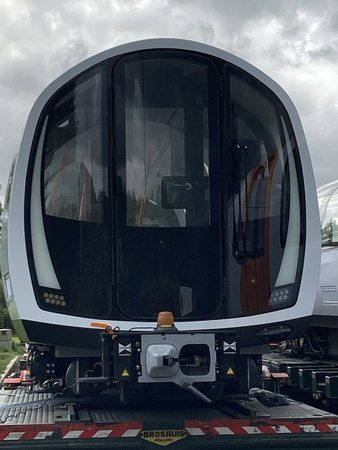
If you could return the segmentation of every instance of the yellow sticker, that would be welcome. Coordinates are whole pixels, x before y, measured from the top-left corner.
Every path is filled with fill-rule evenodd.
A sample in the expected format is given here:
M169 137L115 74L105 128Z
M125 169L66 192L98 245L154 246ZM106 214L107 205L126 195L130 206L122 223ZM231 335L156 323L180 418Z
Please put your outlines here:
M226 373L228 375L234 375L234 372L232 368L230 366L228 370Z
M163 446L167 446L184 438L188 435L187 431L184 429L179 430L142 430L140 434L141 438L158 445Z
M128 369L124 369L124 370L121 375L122 376L129 377L130 376L127 370Z

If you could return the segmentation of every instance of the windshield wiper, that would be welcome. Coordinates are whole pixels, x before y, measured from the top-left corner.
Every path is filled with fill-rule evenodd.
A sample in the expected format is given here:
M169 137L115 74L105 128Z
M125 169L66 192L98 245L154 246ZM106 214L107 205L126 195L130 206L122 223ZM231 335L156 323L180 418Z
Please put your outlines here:
M234 188L233 209L233 255L239 264L243 264L247 258L246 240L246 236L243 223L243 201L241 193L241 184L245 182L245 198L247 195L247 178L245 175L243 180L241 174L241 167L244 162L244 173L246 173L247 146L236 144L233 149L234 159L234 176L235 184ZM246 197L245 199L246 208L248 203Z

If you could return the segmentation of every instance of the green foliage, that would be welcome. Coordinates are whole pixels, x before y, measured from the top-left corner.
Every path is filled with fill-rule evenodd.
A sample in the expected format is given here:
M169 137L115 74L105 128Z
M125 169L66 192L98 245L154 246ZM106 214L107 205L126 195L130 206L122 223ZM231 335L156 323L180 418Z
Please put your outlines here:
M10 350L0 347L0 377L6 370L7 366L15 357L19 355L23 355L24 351L23 347L19 345L19 341L17 337L15 336L14 335L12 342L12 350Z
M4 306L6 306L4 295L4 293L2 284L2 280L0 277L0 308ZM0 273L1 275L1 271Z
M13 329L12 323L10 318L6 304L6 303L3 290L2 281L0 277L0 329L6 328L7 329Z
M13 332L14 330L14 329L9 315L7 307L3 308L4 307L0 308L0 329L12 329Z
M8 311L4 294L3 286L1 276L0 277L0 329L5 328L14 330L13 329L13 328ZM0 215L2 211L3 210L1 202L0 203ZM1 236L1 228L0 230L0 238ZM1 274L1 269L0 271L0 276Z
M0 248L1 246L1 237L2 227L2 223L0 220ZM3 211L3 207L1 201L0 204L0 216L1 218L1 214ZM1 190L1 186L0 184L0 188Z

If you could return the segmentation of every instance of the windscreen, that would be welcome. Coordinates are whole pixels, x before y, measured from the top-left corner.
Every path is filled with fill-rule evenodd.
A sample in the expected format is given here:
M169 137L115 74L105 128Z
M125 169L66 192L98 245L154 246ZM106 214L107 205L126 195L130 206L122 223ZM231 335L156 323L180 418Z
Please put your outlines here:
M118 304L122 312L131 317L156 318L158 311L170 309L177 318L200 318L209 317L217 312L222 303L221 280L221 260L219 184L219 148L217 130L218 99L217 90L217 70L207 58L171 56L169 52L165 57L126 58L119 62L115 69L116 98L115 98L117 178L121 191L117 199L116 241L117 245L117 282Z
M108 197L108 154L104 151L106 138L103 137L104 123L103 116L104 112L102 96L102 69L97 68L68 84L54 96L46 107L45 114L40 123L40 134L36 144L36 151L31 190L30 224L32 248L37 286L36 290L39 305L43 308L55 312L83 316L106 317L111 310L111 258L107 201Z
M254 314L290 306L297 298L293 286L301 266L301 254L302 248L301 237L304 230L304 205L301 201L302 174L300 168L297 145L288 115L280 101L263 85L242 72L235 71L230 74L230 102L233 169L232 184L230 188L231 200L228 212L228 222L232 227L232 233L228 233L229 247L233 251L229 252L230 292L229 299L230 315Z

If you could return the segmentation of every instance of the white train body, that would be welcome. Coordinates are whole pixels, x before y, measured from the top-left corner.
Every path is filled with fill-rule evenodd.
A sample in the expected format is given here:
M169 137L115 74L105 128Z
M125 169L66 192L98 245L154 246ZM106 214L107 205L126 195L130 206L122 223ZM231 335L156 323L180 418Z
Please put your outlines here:
M55 355L80 357L85 352L99 351L98 333L91 323L100 322L120 331L155 329L157 313L167 309L174 314L177 333L226 333L237 337L242 354L260 353L266 342L299 337L304 334L313 310L320 265L319 222L313 173L305 138L296 109L284 91L266 75L246 62L222 50L194 42L168 39L134 42L108 50L77 65L50 84L36 101L29 116L6 197L1 254L1 268L8 306L14 326L23 341L47 345ZM212 340L207 338L211 354Z
M337 226L338 210L338 181L334 181L317 188L322 237L321 242L322 247L321 256L321 267L319 284L317 296L308 334L312 349L317 353L324 355L338 356L338 325L337 321L338 311L338 294L337 290L338 280L337 263L338 265L338 230Z

